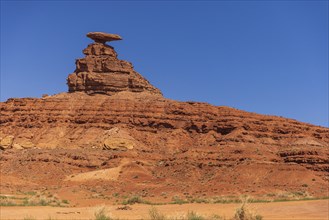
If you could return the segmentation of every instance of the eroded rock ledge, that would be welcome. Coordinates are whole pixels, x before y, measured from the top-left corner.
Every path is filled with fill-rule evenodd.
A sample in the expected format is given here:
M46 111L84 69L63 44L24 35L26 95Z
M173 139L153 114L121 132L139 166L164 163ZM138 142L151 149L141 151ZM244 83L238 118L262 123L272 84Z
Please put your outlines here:
M101 94L112 95L119 92L126 91L139 93L140 92L147 92L158 95L162 95L160 90L151 85L144 77L134 70L133 65L129 62L117 59L117 54L113 47L105 44L106 41L117 40L121 39L120 35L115 35L116 38L106 36L102 37L102 32L93 32L86 35L95 40L95 43L90 44L83 52L86 56L76 60L76 70L68 76L67 82L70 92L82 91L90 95L96 93ZM92 33L98 33L96 35Z

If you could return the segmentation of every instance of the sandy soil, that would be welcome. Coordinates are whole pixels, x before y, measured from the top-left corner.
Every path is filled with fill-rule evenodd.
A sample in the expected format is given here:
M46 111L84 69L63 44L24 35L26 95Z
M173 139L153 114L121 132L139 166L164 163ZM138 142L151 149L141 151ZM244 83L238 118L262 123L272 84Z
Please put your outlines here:
M291 219L306 220L324 220L329 218L329 200L317 200L313 201L302 201L286 202L264 203L259 203L249 204L249 209L262 215L265 220ZM94 219L94 214L98 207L74 207L70 208L54 207L0 207L0 219L23 219L27 217L32 217L36 219L64 219ZM205 216L210 216L214 214L227 217L228 218L232 216L236 208L239 207L239 204L185 204L181 205L166 205L156 206L157 210L169 216L179 217L184 215L189 211L194 211ZM124 219L147 219L151 206L142 204L130 206L132 210L117 210L118 206L108 206L106 207L108 215L112 217Z

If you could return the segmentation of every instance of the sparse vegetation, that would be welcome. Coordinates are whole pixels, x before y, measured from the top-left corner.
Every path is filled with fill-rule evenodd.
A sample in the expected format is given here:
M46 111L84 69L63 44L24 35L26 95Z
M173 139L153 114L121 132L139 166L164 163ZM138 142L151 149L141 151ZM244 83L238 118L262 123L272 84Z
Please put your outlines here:
M25 216L23 220L36 220L36 218L29 216L26 217Z
M233 203L239 203L242 201L238 198L233 197L214 197L211 202L212 203L218 204L218 203L222 204Z
M112 196L116 198L119 197L119 193L113 193L113 195Z
M95 220L112 220L106 213L107 211L105 207L103 207L105 206L101 207L97 210L96 211L94 214L95 218Z
M196 212L192 211L190 213L190 210L187 214L187 220L204 220L206 219L202 216L197 214Z
M190 198L188 201L191 203L209 203L209 200L208 200L204 198Z
M239 208L237 208L233 219L236 220L261 220L264 218L261 215L255 214L248 209L247 210L246 204L247 206L247 198L245 198L242 204Z
M237 203L241 203L241 198L233 196L229 196L206 198L199 197L195 198L188 196L186 200L182 199L178 196L172 197L172 201L168 202L154 202L142 199L140 196L135 195L130 197L124 195L125 200L118 204L126 205L141 204L156 205L179 204L179 205L184 204L194 203L215 204L224 204ZM309 200L328 199L329 197L321 197L313 198L315 197L306 196L309 194L302 192L289 192L291 193L277 194L272 193L265 195L268 197L262 198L252 198L248 197L248 203L262 203L279 202L298 201L305 200Z
M62 200L64 201L59 200L56 196L50 194L44 195L40 193L34 193L27 192L29 193L24 193L25 197L19 196L21 195L15 196L0 196L0 206L64 206L68 204L68 201ZM28 195L27 197L25 196Z
M61 201L65 204L69 204L69 201L65 199Z
M125 200L124 200L122 204L125 205L129 205L127 204L131 205L137 203L144 203L144 202L140 197L135 195L136 196L133 196Z
M178 219L183 220L212 220L223 220L227 219L223 217L218 215L206 216L200 215L193 211L189 211L186 215L178 217L169 217L160 212L154 207L152 207L149 211L149 218L152 220L174 220ZM245 198L241 205L236 211L234 215L230 220L262 220L263 218L262 216L253 212L247 208L247 198Z
M158 211L155 207L153 207L149 210L149 214L150 220L167 220L167 217L163 214Z
M29 191L24 193L27 195L33 196L37 194L37 192L33 191Z
M189 211L186 215L180 216L167 216L164 214L160 212L154 207L152 207L149 211L149 219L152 220L192 220L225 220L225 218L223 218L217 215L214 215L210 217L207 217L200 215L193 211Z
M17 204L10 201L1 201L0 204L0 206L17 206Z
M177 196L175 196L172 198L172 202L169 204L183 204L190 203L188 201L184 200Z

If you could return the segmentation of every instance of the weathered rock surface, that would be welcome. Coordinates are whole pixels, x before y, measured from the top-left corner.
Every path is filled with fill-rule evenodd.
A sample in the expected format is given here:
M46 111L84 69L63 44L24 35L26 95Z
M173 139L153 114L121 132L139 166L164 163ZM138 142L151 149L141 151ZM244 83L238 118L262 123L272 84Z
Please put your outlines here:
M132 137L130 136L129 132L127 132L122 129L115 127L105 132L104 131L104 135L102 137L103 149L106 150L122 150L124 151L133 149L134 147L138 145L142 145Z
M113 47L107 45L97 40L96 42L89 45L83 52L86 56L85 58L77 59L76 62L76 69L74 73L70 74L67 80L67 83L69 87L69 92L83 91L88 94L97 94L95 93L111 95L123 91L138 92L148 92L157 95L162 95L160 91L149 83L146 79L134 70L131 63L123 60L118 60L117 55ZM114 37L104 36L97 32L98 33L92 35L93 39L102 39L107 40L114 39Z
M135 194L158 199L165 192L171 196L196 197L250 194L263 195L269 193L285 194L303 193L313 196L325 196L327 192L329 165L329 129L275 116L267 116L226 107L219 107L197 102L180 102L164 98L159 91L133 70L131 64L125 61L116 60L117 55L112 47L99 43L93 43L84 50L85 58L77 60L77 70L68 77L69 92L41 98L30 98L10 99L0 104L0 147L1 151L0 158L1 190L10 191L15 187L28 190L33 186L70 185L81 189L101 187L104 193L122 192L128 195ZM10 181L18 178L25 182L20 185ZM74 183L75 178L69 176L78 174L79 183ZM92 183L95 179L105 177L102 182ZM69 184L66 179L72 180Z
M2 134L0 138L0 149L5 149L12 148L14 137L15 136L9 135L4 135Z
M329 156L329 129L275 116L266 116L242 111L227 107L217 107L205 103L189 102L179 102L143 93L126 92L112 96L98 95L90 96L84 93L65 93L40 99L27 98L23 99L11 99L0 105L1 113L0 120L3 138L14 136L12 144L26 145L28 143L38 148L55 148L74 149L78 148L115 149L132 149L138 152L145 151L158 152L164 155L170 155L176 151L197 149L201 151L209 147L216 151L220 152L225 148L235 149L239 151L243 160L255 160L284 163L294 162L319 171L318 175L327 176L328 162L322 158ZM283 153L292 151L290 149L311 149L316 152L311 155L307 153L292 155ZM233 158L233 155L228 154L226 159ZM306 158L300 163L300 157Z
M88 37L92 39L96 42L101 43L106 43L107 41L111 41L122 40L122 37L116 34L111 34L100 32L90 32L87 34L87 38Z

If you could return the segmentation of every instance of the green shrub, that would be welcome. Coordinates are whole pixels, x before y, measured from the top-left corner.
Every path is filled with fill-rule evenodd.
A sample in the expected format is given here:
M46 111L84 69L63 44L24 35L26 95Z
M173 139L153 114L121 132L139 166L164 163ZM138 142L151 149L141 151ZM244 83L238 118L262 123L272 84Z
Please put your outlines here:
M63 200L61 201L65 204L69 204L69 201L65 199L66 200Z
M138 196L133 196L128 199L124 201L123 200L123 205L132 205L136 203L143 203L143 200Z
M45 206L49 204L48 203L45 199L41 199L39 202L39 203L41 206Z
M185 204L189 202L187 201L182 199L177 196L174 196L172 199L171 205L172 204Z
M1 201L0 204L0 206L17 206L19 205L11 201Z

